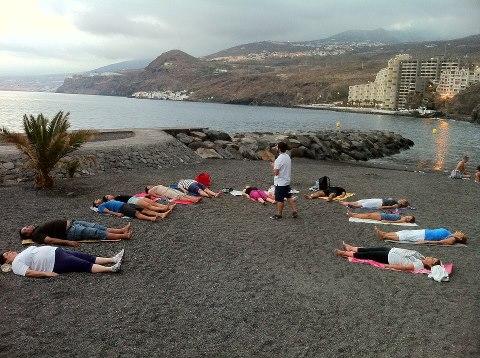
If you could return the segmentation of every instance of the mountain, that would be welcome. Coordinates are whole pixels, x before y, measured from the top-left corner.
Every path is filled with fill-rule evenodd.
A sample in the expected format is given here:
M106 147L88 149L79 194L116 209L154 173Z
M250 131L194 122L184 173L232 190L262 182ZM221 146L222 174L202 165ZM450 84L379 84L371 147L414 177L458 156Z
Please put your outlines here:
M262 54L254 56L237 56L213 58L197 58L178 50L173 50L162 54L141 70L134 70L113 74L83 74L67 78L57 92L129 96L136 92L161 92L168 91L188 93L189 100L244 104L287 106L316 103L328 103L347 100L349 86L374 80L378 71L386 65L388 60L399 53L408 53L418 58L427 58L438 56L458 58L480 66L480 34L456 40L409 43L382 44L364 43L350 44L330 42L320 51L306 47L301 51L288 53ZM286 46L297 47L295 43L282 44L271 42L260 43L275 48Z
M327 38L319 41L326 42L342 42L346 43L351 42L378 42L386 44L392 44L402 42L396 35L394 31L388 31L382 28L380 28L373 30L353 30L345 31Z
M285 42L279 41L265 41L243 44L226 49L204 57L210 59L240 56L246 56L256 54L261 54L277 52L282 53L298 53L303 52L313 54L328 53L330 47L335 44L337 45L344 44L351 49L363 47L376 47L388 44L387 45L433 40L433 35L412 31L391 31L380 28L372 30L351 30L342 32L322 39L307 41L289 41Z
M141 69L145 68L145 66L152 60L142 59L136 59L138 60L133 60L120 62L104 66L93 70L87 71L87 73L96 73L115 72L128 70Z
M11 76L0 76L0 90L13 91L21 91L44 92L53 92L65 81L66 74L49 74L47 75L33 75Z

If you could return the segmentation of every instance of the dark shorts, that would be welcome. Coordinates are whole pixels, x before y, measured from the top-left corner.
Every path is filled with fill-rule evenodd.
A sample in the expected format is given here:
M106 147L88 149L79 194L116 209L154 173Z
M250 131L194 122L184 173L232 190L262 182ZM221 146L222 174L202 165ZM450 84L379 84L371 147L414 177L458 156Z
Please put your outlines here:
M56 248L55 253L55 261L53 271L54 272L59 274L71 272L91 272L92 267L95 262L96 258L94 256L80 252L68 250L61 248Z
M275 186L275 201L278 202L285 202L283 201L287 198L291 198L292 196L291 192L290 194L291 189L290 185L286 185L288 186Z
M324 192L326 196L329 196L330 194L334 194L335 197L340 196L346 193L346 191L344 188L338 187L330 187L322 191Z
M199 195L199 190L204 190L205 188L205 186L203 184L199 183L192 183L188 188L188 192L197 195Z
M121 213L131 218L135 218L136 216L136 212L142 210L142 208L136 205L132 204L124 204L122 208L120 209L120 213Z

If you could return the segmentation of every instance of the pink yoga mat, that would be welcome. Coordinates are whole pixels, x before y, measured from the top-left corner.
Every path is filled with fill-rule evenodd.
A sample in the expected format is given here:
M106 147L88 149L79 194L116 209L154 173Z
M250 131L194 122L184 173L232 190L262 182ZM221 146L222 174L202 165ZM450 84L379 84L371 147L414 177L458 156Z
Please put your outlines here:
M348 261L354 263L361 263L373 266L378 268L385 269L385 264L381 263L371 260L352 258L354 257L350 257L349 256ZM453 270L453 263L444 263L443 265L448 274L451 275L451 274ZM431 270L425 269L420 269L422 270L408 271L415 274L429 274ZM393 271L397 271L399 270L395 270Z
M173 200L173 203L177 204L186 205L194 204L193 202L186 200L177 199Z

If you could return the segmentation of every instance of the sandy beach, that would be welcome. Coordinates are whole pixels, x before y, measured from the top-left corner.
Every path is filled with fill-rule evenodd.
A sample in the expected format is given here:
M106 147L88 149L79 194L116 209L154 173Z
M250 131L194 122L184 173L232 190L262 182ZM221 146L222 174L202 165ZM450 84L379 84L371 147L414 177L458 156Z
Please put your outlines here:
M176 208L170 218L157 223L133 221L134 235L132 240L119 243L83 244L80 250L97 255L110 256L125 247L125 260L122 273L109 275L67 274L51 279L29 279L9 274L0 274L2 321L0 357L62 357L71 356L100 357L353 357L473 357L479 354L480 267L478 263L480 228L478 205L480 186L471 180L452 180L444 175L373 168L330 162L293 159L293 187L301 191L299 198L300 218L285 217L282 221L269 220L274 208L229 195L204 201L200 204ZM269 163L257 161L220 160L162 170L132 171L119 174L59 181L52 191L35 191L29 183L0 189L3 214L0 218L0 249L22 250L17 233L21 226L61 218L89 220L115 226L125 225L126 220L98 215L88 209L93 199L104 194L136 193L149 183L170 183L205 170L213 174L214 189L229 187L240 189L246 184L267 187L272 183ZM329 175L333 183L356 193L355 199L370 197L407 197L417 209L414 213L421 228L441 226L466 232L471 239L467 248L401 245L455 264L454 272L449 283L437 283L423 275L386 271L363 265L349 263L333 255L333 249L340 246L342 241L365 246L383 246L373 235L373 225L348 223L345 208L338 204L306 200L301 197L319 176ZM382 226L387 231L401 230L399 226Z

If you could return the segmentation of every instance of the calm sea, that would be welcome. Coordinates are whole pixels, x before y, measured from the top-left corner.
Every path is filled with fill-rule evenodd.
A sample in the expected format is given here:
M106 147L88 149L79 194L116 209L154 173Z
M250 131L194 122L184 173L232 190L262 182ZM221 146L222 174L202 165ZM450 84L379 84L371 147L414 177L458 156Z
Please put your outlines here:
M71 112L70 118L73 128L105 128L192 127L208 127L229 132L251 131L316 130L336 128L338 122L342 129L377 130L387 130L399 133L415 142L415 147L400 154L374 162L415 166L419 169L428 169L447 170L465 153L470 155L474 166L480 165L480 126L464 122L440 119L420 119L405 117L337 112L317 110L229 105L208 103L180 102L88 95L0 91L0 125L13 130L21 130L21 122L23 114L35 114L42 113L51 117L60 110Z

